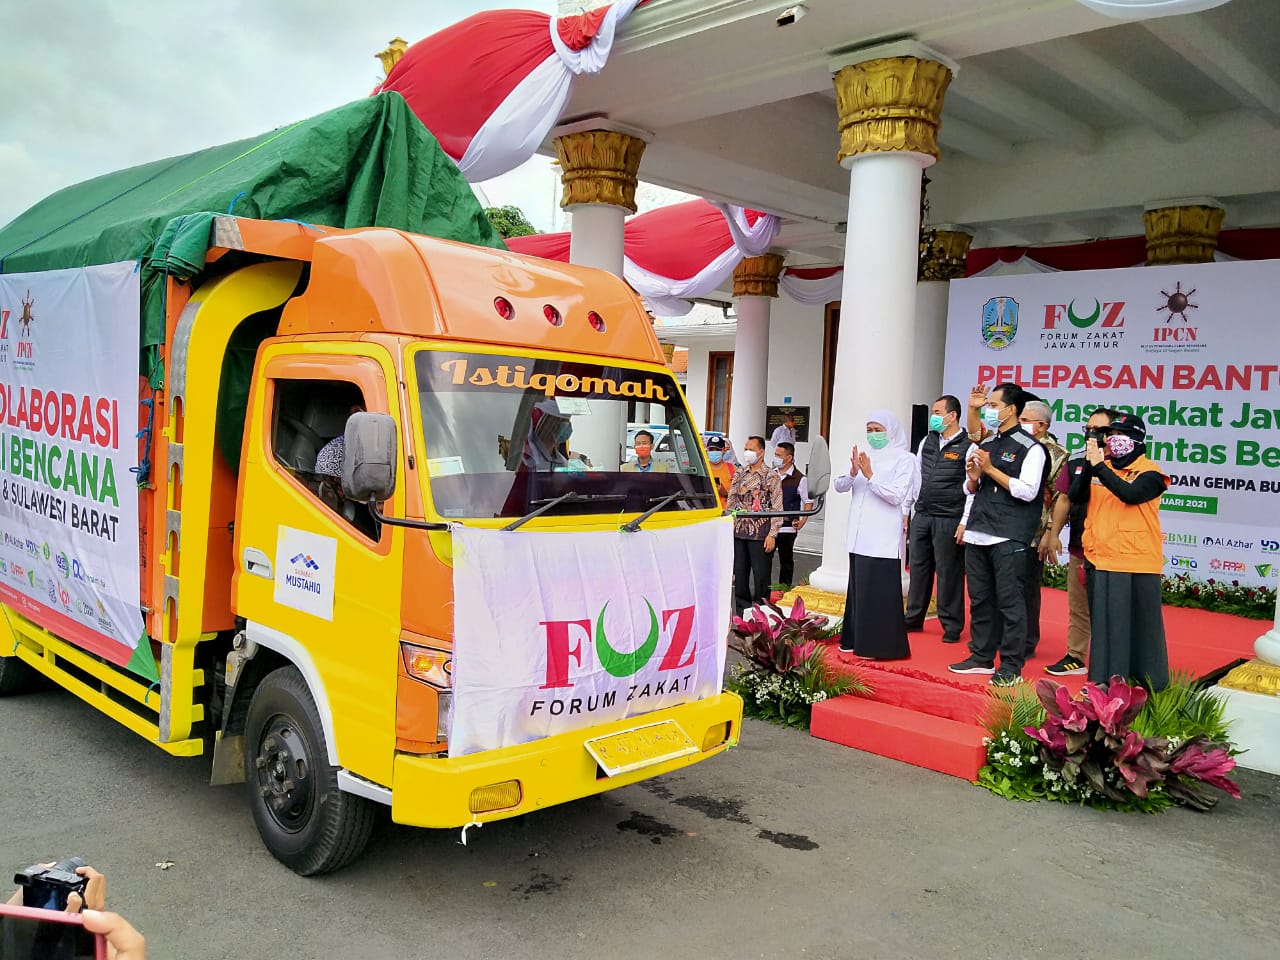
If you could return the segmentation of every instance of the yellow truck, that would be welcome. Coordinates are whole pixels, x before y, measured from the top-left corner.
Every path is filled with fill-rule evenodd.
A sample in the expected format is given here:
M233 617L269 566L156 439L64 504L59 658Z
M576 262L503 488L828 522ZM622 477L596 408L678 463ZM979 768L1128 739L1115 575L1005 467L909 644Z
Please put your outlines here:
M396 823L456 829L519 815L678 769L719 754L738 740L742 702L723 688L733 547L694 423L639 300L618 277L508 253L459 174L396 94L383 94L257 138L121 172L57 193L0 230L0 697L50 680L174 756L210 756L214 785L242 781L264 844L299 874L330 872L360 854L381 804ZM657 470L629 459L627 423L664 423L677 461Z

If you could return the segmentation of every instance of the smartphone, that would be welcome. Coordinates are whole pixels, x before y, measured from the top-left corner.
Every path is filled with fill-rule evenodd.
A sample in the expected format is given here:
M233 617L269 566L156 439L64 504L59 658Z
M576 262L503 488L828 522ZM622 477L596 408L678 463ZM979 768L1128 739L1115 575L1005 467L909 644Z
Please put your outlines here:
M23 906L0 904L0 960L107 960L106 938L84 929L82 916Z

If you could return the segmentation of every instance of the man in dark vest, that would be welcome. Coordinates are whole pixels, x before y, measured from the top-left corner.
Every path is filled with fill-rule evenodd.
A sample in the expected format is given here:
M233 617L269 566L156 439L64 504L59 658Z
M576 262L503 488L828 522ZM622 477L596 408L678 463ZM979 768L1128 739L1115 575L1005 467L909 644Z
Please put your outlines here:
M1037 549L1042 504L1041 495L1049 463L1044 447L1023 430L1018 420L1027 401L1033 399L1015 383L1002 383L989 392L981 413L983 424L994 433L980 444L971 446L966 456L965 493L972 497L965 522L965 563L970 603L970 657L948 668L954 673L991 675L991 685L1006 686L1019 682L1025 658L1027 615L1024 587L1028 568L1027 550ZM994 666L999 652L999 670Z
M797 511L808 508L811 502L808 492L807 479L794 464L794 443L783 440L776 444L773 465L781 481L783 511ZM785 519L776 537L776 550L779 560L779 572L778 581L789 586L794 586L794 546L798 532L808 520L802 517L795 520Z
M934 402L929 420L929 432L919 445L917 455L921 477L921 487L909 528L910 583L905 616L908 632L921 631L933 589L935 569L937 576L937 613L943 629L943 643L958 643L965 624L964 599L964 551L959 526L965 504L965 456L968 445L960 424L961 404L956 396L944 395Z

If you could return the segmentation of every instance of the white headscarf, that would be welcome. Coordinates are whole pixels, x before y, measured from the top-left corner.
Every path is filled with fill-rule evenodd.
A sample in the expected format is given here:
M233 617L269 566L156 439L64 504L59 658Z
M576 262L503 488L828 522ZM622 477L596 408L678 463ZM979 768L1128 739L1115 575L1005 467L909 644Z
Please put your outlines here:
M914 503L918 496L921 483L920 472L915 457L911 454L907 432L897 417L887 409L874 410L868 417L866 421L878 423L885 427L889 443L885 448L878 450L870 448L869 443L866 449L872 462L873 470L888 472L897 468L901 459L905 457L910 460L913 477L910 502Z

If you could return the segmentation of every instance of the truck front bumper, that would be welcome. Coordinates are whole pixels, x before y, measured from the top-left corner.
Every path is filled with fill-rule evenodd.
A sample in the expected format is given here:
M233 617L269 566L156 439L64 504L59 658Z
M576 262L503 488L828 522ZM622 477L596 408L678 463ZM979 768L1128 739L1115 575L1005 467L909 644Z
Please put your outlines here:
M508 818L620 787L683 768L718 754L737 743L742 720L742 701L736 694L725 692L715 697L509 747L453 758L437 758L398 753L395 758L392 793L392 818L396 823L433 828L448 828ZM675 722L701 750L612 777L605 775L585 745L587 741L670 719ZM494 796L508 796L513 804L497 809L482 809L492 804Z

